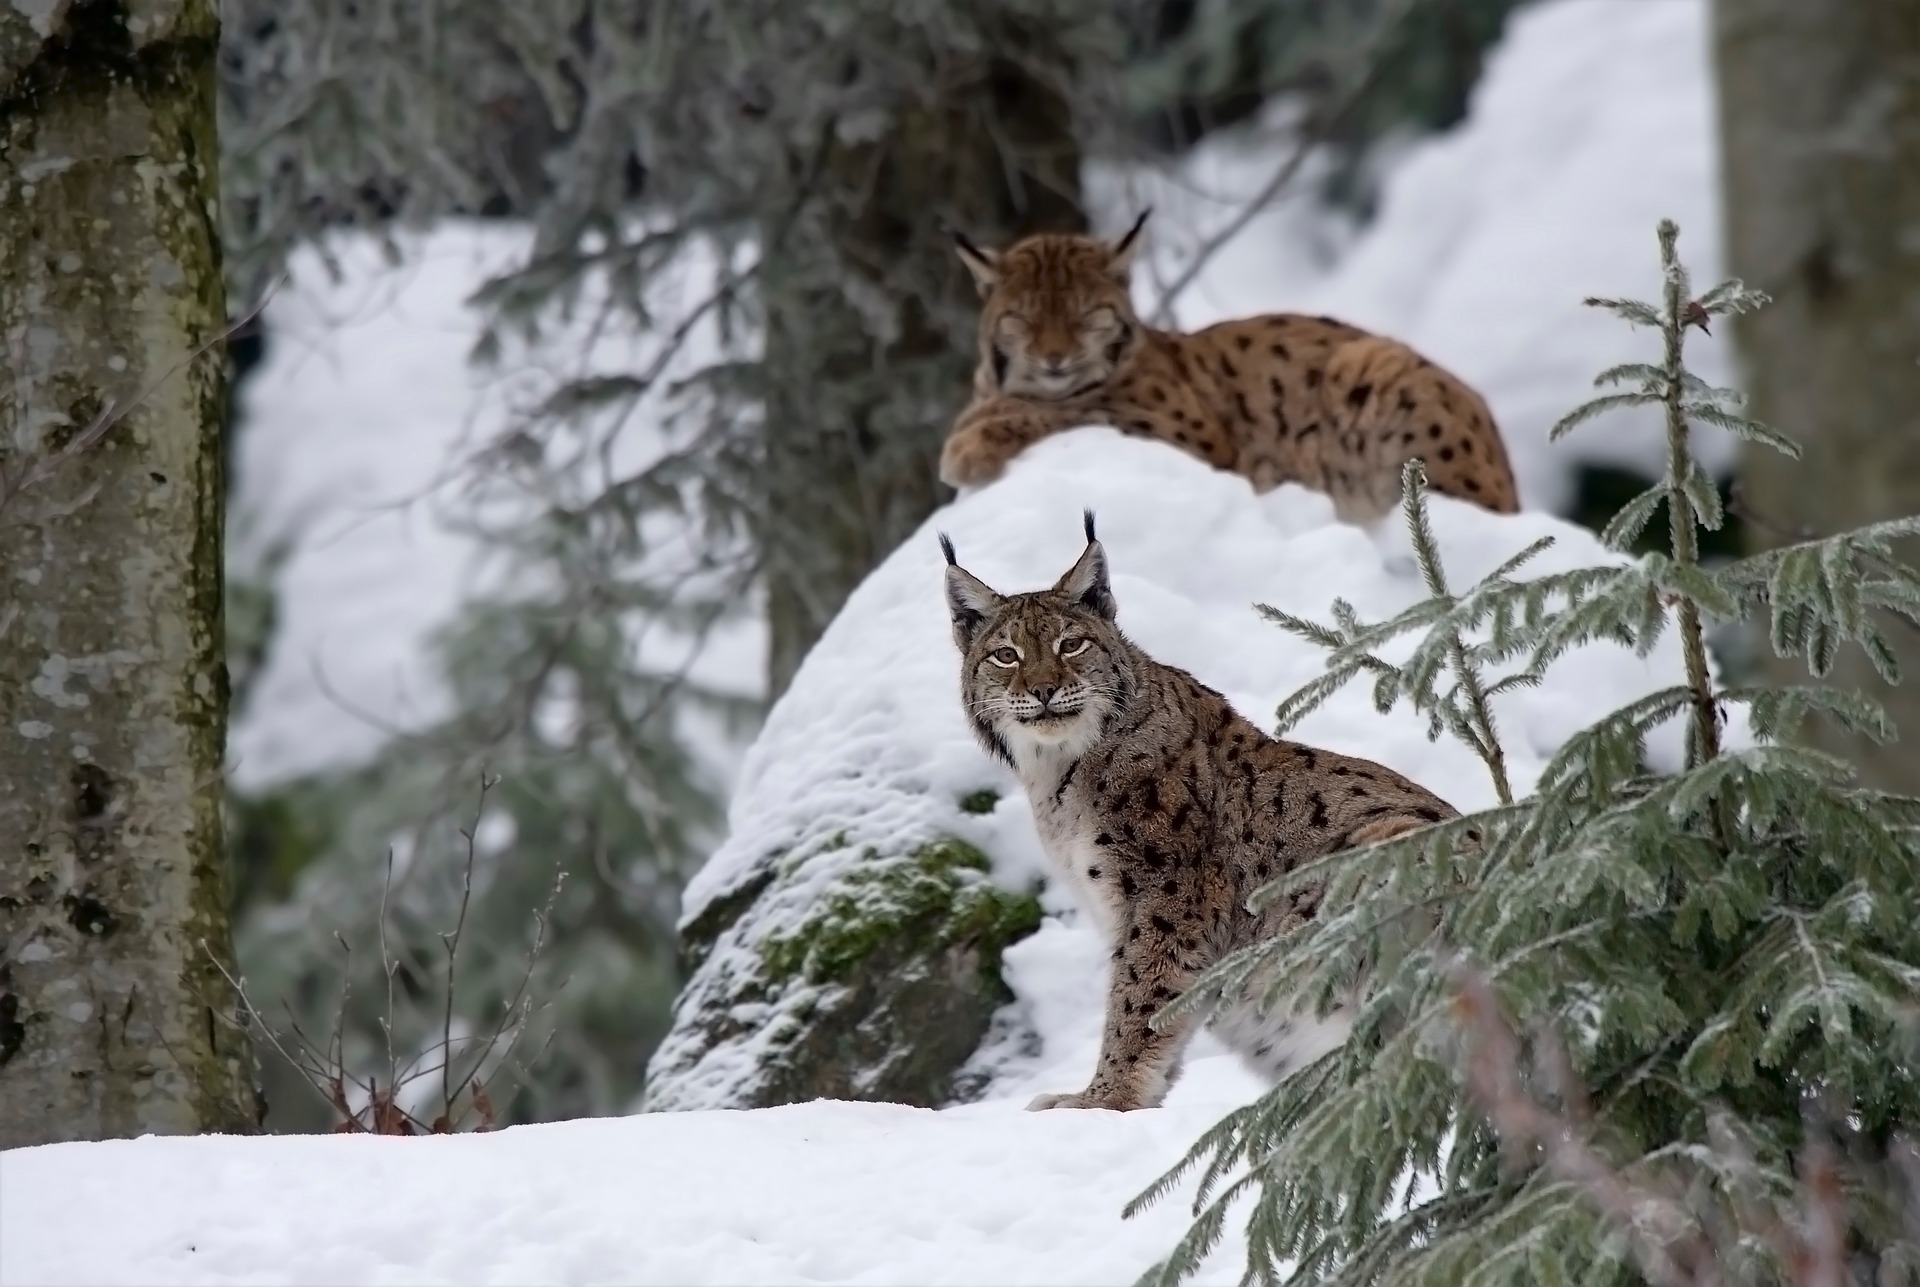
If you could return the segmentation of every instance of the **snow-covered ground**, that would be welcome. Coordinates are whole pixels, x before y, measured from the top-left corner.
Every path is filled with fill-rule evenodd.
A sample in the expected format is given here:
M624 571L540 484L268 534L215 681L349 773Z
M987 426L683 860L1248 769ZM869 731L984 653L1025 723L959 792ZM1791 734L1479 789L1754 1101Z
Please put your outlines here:
M1056 1284L1120 1287L1163 1254L1186 1227L1177 1198L1123 1221L1119 1211L1204 1129L1240 1100L1238 1087L1153 1114L1023 1114L996 1103L932 1112L893 1105L824 1102L748 1113L668 1114L512 1128L497 1135L387 1139L362 1136L162 1139L18 1150L0 1154L0 1282L10 1287L216 1287L223 1284L420 1285L630 1284L663 1287L788 1287L799 1284L935 1285ZM1236 1283L1245 1253L1230 1235L1199 1282Z
M1124 1283L1170 1246L1186 1222L1178 1196L1127 1223L1118 1209L1255 1085L1213 1046L1203 1045L1163 1110L1128 1115L1019 1112L1027 1093L1079 1088L1092 1065L1102 962L1091 933L1057 903L1043 929L1008 952L1007 975L1040 1055L982 1052L1000 1074L986 1103L940 1111L823 1103L748 1113L709 1111L517 1128L486 1139L189 1139L65 1145L0 1154L0 1283L446 1282L863 1283ZM1184 324L1281 307L1335 313L1408 339L1483 388L1509 435L1527 499L1537 508L1563 499L1564 468L1540 446L1544 430L1635 337L1579 307L1583 295L1654 292L1654 219L1675 216L1697 275L1710 279L1719 261L1703 0L1551 0L1517 17L1459 131L1409 148L1388 176L1380 219L1352 236L1284 202L1220 251L1178 305ZM1079 552L1079 506L1098 508L1125 627L1149 649L1222 689L1263 726L1277 697L1313 673L1313 658L1251 613L1257 598L1321 617L1335 593L1375 616L1411 599L1416 580L1396 531L1373 535L1332 523L1323 499L1289 489L1264 498L1165 449L1092 429L1029 452L1002 482L940 514L863 587L742 769L731 842L694 886L690 904L713 895L774 829L823 827L831 810L862 827L940 828L979 840L1014 883L1038 867L1030 823L1012 793L985 819L955 809L956 797L995 778L960 726L931 529L946 527L969 567L1003 590L1047 583ZM444 700L425 642L492 573L435 504L402 504L447 477L461 452L508 422L515 374L475 374L463 361L478 328L462 300L525 244L512 230L451 227L411 242L403 271L347 246L345 283L330 287L311 266L270 309L275 348L252 385L239 470L244 541L295 531L300 539L280 579L281 629L234 742L240 781L255 783L365 758L395 726L425 723ZM1596 652L1568 661L1546 691L1515 695L1505 715L1519 788L1574 726L1675 674L1675 660ZM1297 735L1391 763L1467 807L1489 794L1473 761L1352 693L1307 722ZM1592 555L1592 541L1537 512L1506 520L1435 502L1454 577L1466 579L1543 530L1562 536L1561 558ZM1161 275L1228 206L1153 191ZM1221 144L1195 159L1188 178L1212 192L1250 192L1280 159ZM1565 457L1645 459L1647 436L1621 419L1591 426ZM760 640L746 628L711 657L711 673L756 682ZM811 735L807 756L861 768L855 793L779 753ZM857 676L872 693L858 710L824 701L834 675ZM1237 1279L1241 1245L1230 1235L1205 1280ZM1725 378L1717 341L1702 344L1701 374ZM858 636L897 631L883 657ZM884 716L891 736L859 743Z
M1032 1092L1084 1086L1096 1052L1105 954L1093 930L1051 891L1052 917L1006 956L1016 1013L1045 1042L1036 1058L1009 1047L982 1054L998 1075L985 1101L940 1112L827 1102L752 1112L700 1111L516 1128L487 1139L201 1139L62 1145L0 1153L0 1283L438 1282L839 1283L1124 1283L1166 1252L1186 1225L1179 1195L1126 1222L1119 1210L1258 1084L1206 1040L1162 1110L1129 1114L1021 1111ZM1156 657L1191 669L1263 724L1279 696L1318 673L1319 657L1254 616L1255 600L1319 616L1338 594L1372 620L1418 597L1418 578L1397 525L1372 533L1335 522L1326 498L1291 486L1265 496L1169 447L1093 427L1047 441L1015 461L1004 479L947 507L866 581L805 664L743 767L729 840L689 897L697 906L772 843L845 829L857 846L957 833L996 857L996 879L1025 884L1040 868L1031 817L1012 783L973 746L957 698L958 662L947 631L936 528L950 532L967 567L1003 591L1049 584L1081 551L1080 508L1097 510L1123 627ZM1498 706L1515 786L1524 791L1567 735L1602 712L1682 674L1672 636L1646 663L1611 645L1568 655L1540 689L1505 695ZM1416 719L1375 713L1365 684L1339 696L1300 727L1299 737L1385 761L1468 808L1492 801L1479 763L1455 743L1427 743ZM1542 533L1559 538L1540 570L1603 558L1592 536L1546 514L1501 517L1440 498L1432 512L1451 574L1463 585ZM985 785L1002 789L1002 804L986 818L965 814L958 797ZM1242 1245L1229 1238L1203 1281L1237 1279ZM1676 728L1651 748L1664 761L1678 756ZM803 911L805 886L764 912ZM738 1050L705 1073L738 1076Z

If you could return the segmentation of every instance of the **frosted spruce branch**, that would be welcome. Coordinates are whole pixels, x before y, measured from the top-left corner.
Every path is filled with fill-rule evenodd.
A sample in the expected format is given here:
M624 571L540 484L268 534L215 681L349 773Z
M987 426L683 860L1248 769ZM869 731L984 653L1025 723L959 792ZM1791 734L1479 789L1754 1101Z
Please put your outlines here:
M1289 632L1328 651L1327 674L1288 696L1276 710L1277 734L1283 736L1355 677L1365 673L1375 677L1375 709L1385 714L1403 697L1428 720L1430 741L1446 730L1466 744L1486 765L1502 805L1514 801L1490 699L1504 692L1539 685L1539 675L1528 667L1488 684L1485 669L1512 656L1517 648L1516 624L1528 611L1538 613L1558 582L1538 582L1542 594L1533 598L1511 575L1553 543L1551 537L1538 540L1499 566L1461 597L1451 593L1426 508L1426 476L1417 458L1404 465L1402 505L1414 552L1430 597L1383 623L1362 625L1349 602L1336 598L1331 609L1336 624L1330 628L1262 603L1256 610ZM1392 639L1424 629L1427 634L1406 662L1396 666L1378 657L1377 650ZM1465 636L1490 619L1495 626L1486 643L1469 645ZM1442 692L1437 686L1450 674L1452 684ZM1512 608L1517 599L1526 606L1519 615Z
M1654 403L1663 409L1667 444L1664 478L1625 505L1602 535L1608 544L1623 551L1642 530L1661 501L1667 504L1674 579L1691 581L1699 566L1698 526L1717 531L1725 519L1716 487L1689 451L1689 420L1715 424L1798 457L1798 448L1783 436L1738 414L1739 394L1701 382L1683 365L1686 330L1695 324L1705 331L1712 316L1750 311L1764 305L1766 296L1730 279L1697 300L1692 297L1689 276L1676 251L1678 226L1664 219L1658 229L1664 286L1660 309L1635 300L1589 298L1586 304L1611 311L1634 325L1658 328L1664 341L1661 365L1630 363L1611 368L1595 378L1596 387L1631 383L1630 391L1596 397L1563 417L1549 433L1556 441L1582 423L1611 410ZM1699 604L1692 595L1674 595L1693 710L1688 756L1696 764L1719 754L1721 714L1713 698Z

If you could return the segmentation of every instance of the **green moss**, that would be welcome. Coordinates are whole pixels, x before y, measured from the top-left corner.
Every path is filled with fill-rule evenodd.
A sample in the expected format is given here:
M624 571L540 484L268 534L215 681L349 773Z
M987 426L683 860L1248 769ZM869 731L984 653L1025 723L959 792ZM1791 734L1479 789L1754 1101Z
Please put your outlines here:
M991 788L982 788L962 796L958 803L962 811L974 815L984 815L992 813L997 806L1000 799L999 793Z
M1038 927L1042 912L1035 896L1006 891L991 883L988 858L972 845L950 837L923 845L900 857L885 859L869 848L823 901L815 915L793 933L769 938L761 953L770 976L779 981L800 977L819 984L847 979L883 943L896 950L908 945L924 956L963 943L981 947L983 968L997 970L1000 949Z

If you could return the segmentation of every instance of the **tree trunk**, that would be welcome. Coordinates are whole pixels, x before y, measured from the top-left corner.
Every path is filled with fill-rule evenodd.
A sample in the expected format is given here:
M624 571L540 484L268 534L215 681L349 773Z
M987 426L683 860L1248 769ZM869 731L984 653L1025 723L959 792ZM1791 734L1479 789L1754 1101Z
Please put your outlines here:
M219 967L232 968L219 805L227 704L222 648L222 488L219 434L225 396L224 355L215 350L176 373L97 442L27 489L17 485L91 424L103 405L130 398L219 332L225 321L217 226L215 92L218 22L214 0L55 0L0 8L0 496L0 609L0 1147L156 1133L253 1131L258 1121L250 1042L225 1021L236 1005Z
M1714 27L1730 270L1774 297L1774 305L1742 320L1736 330L1755 416L1796 437L1806 454L1797 464L1765 448L1746 448L1739 477L1751 541L1761 547L1920 511L1920 0L1715 0ZM1812 742L1853 759L1870 785L1920 791L1920 634L1891 621L1883 628L1903 660L1907 683L1896 689L1882 684L1858 649L1844 651L1827 683L1864 689L1887 704L1903 739L1884 748L1826 726L1809 732ZM1771 658L1777 676L1804 677L1800 664Z
M826 187L867 194L858 204L786 203L766 221L761 291L766 317L766 501L758 538L769 596L769 697L782 693L803 658L860 581L931 513L943 496L936 463L947 428L969 395L978 299L948 235L955 228L990 246L1023 232L1084 230L1079 193L1079 160L1068 104L1023 72L997 65L979 80L962 83L950 101L902 109L877 141L833 145L794 164L796 190L807 189L805 169L818 165L839 182Z

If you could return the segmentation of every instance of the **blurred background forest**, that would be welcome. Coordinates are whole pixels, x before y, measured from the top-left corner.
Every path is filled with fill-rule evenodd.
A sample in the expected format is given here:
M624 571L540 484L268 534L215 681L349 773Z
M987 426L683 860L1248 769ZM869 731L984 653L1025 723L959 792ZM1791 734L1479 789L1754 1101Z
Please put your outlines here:
M1039 229L1115 228L1155 206L1143 297L1184 325L1242 312L1324 308L1415 342L1487 390L1514 445L1526 502L1599 527L1653 470L1651 434L1549 465L1535 444L1602 363L1589 331L1514 313L1529 277L1570 315L1583 295L1641 288L1652 220L1670 212L1688 226L1699 278L1714 278L1723 220L1706 0L1637 0L1675 20L1620 50L1517 52L1506 43L1533 17L1597 0L556 0L226 0L221 101L230 312L237 316L286 276L264 313L233 338L228 629L235 704L228 814L239 957L250 996L272 1024L339 1036L349 1063L513 1020L500 1112L520 1121L631 1111L680 982L679 891L723 833L729 783L760 719L852 588L945 498L933 464L972 367L975 294L947 239L954 228L987 245ZM282 1058L263 1053L270 1130L324 1129L329 1111ZM1824 522L1818 496L1742 510L1787 531ZM464 908L461 990L442 1015L443 938ZM1705 452L1731 495L1738 462L1724 443ZM1837 468L1812 477L1838 498L1860 485ZM1725 638L1722 662L1748 665L1744 640ZM1734 523L1722 552L1764 534ZM1706 360L1733 364L1721 335Z

